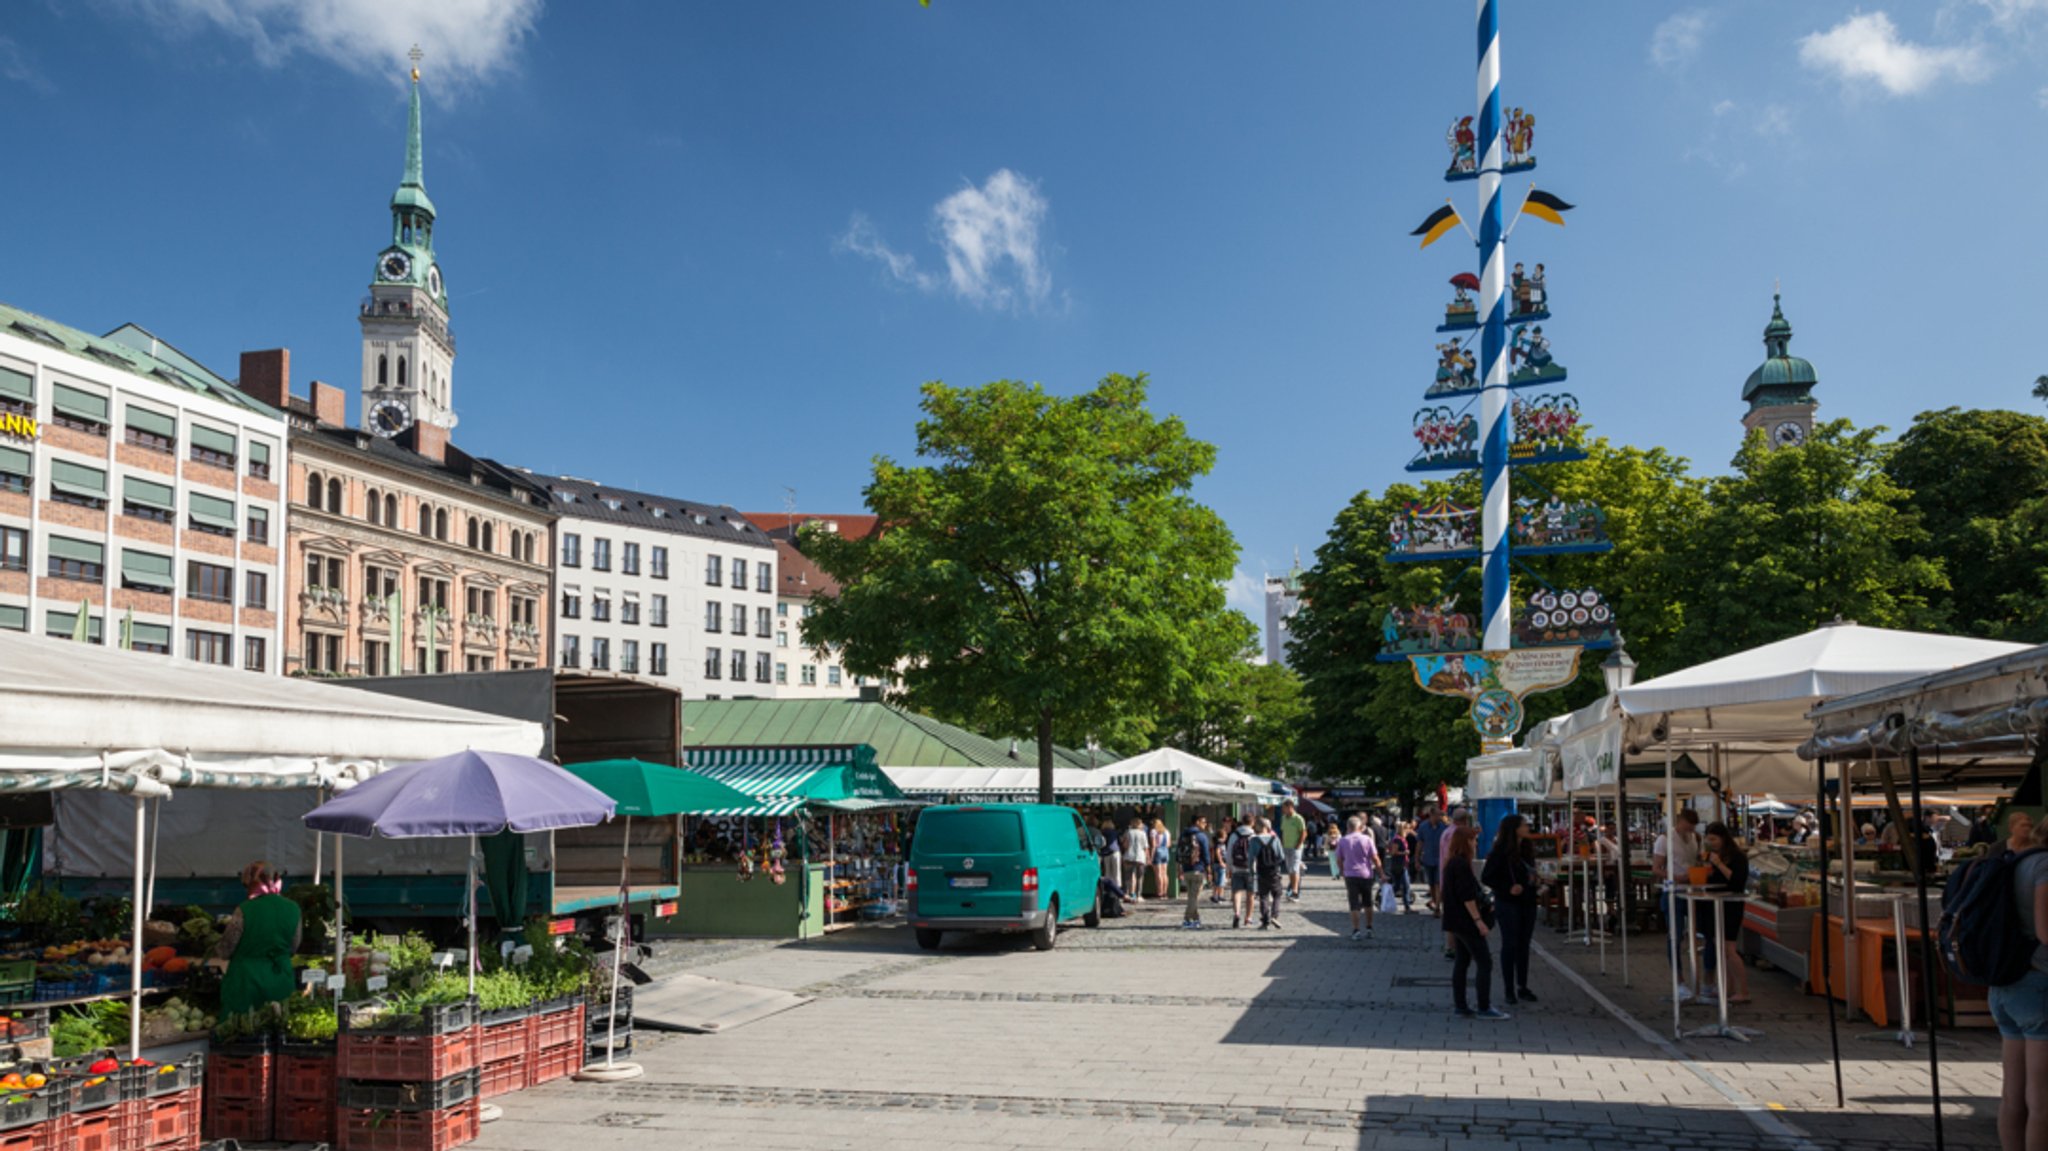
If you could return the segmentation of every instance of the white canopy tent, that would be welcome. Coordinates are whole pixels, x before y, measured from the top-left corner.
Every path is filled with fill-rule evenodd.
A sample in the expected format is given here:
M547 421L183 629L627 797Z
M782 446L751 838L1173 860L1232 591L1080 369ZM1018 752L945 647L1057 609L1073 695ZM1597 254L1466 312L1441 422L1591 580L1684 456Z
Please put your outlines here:
M1116 786L1142 786L1177 772L1181 783L1183 798L1192 803L1231 803L1246 802L1273 804L1293 794L1285 785L1172 748L1163 748L1093 770L1087 774L1103 777Z
M1036 767L886 767L882 770L903 792L918 799L943 802L1034 801L1038 793L1039 773ZM1054 768L1053 775L1055 798L1063 802L1100 802L1124 799L1142 802L1179 795L1183 787L1177 775L1149 784L1115 783L1098 769Z

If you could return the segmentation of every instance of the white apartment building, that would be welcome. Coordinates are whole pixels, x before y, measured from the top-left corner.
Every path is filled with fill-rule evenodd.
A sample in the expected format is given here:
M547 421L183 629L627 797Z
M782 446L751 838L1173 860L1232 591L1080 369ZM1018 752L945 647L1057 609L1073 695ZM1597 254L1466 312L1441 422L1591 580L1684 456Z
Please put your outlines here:
M0 304L0 627L98 643L213 664L274 673L278 668L280 601L285 592L278 563L284 532L278 482L287 474L285 417L134 324L100 337Z
M554 666L559 669L617 673L675 686L689 699L773 697L777 584L775 543L736 510L606 486L573 477L530 476L550 493L558 520L554 558Z
M1298 556L1295 565L1285 576L1266 575L1264 582L1264 663L1292 665L1288 649L1292 643L1291 624L1301 605L1301 572Z
M861 688L872 682L846 673L837 648L805 646L801 622L814 612L814 601L838 595L838 583L785 539L777 539L778 565L778 599L776 604L774 669L775 697L785 699L857 698Z

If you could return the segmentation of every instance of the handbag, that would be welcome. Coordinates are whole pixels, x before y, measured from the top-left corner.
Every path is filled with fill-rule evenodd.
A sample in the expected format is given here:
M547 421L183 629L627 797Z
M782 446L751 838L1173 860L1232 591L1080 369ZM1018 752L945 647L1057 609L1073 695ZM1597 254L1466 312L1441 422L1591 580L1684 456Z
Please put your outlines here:
M1479 910L1481 920L1490 930L1496 926L1496 916L1495 901L1491 892L1483 885L1478 885L1478 896L1475 902Z

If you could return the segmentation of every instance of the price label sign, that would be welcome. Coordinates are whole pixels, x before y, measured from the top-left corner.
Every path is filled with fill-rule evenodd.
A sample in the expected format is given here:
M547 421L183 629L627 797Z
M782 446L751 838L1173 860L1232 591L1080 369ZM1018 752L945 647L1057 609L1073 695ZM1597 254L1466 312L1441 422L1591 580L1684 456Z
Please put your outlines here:
M381 975L370 977L366 983L367 990L371 992L382 991L388 987L388 977Z
M309 968L302 973L302 983L309 986L317 986L325 983L327 976L326 970L319 968Z
M501 959L508 957L513 953L517 946L512 940L502 940L500 944Z
M530 962L534 954L532 946L527 945L519 945L511 953L511 960L516 965L524 965Z
M449 953L452 963L463 964L468 962L470 957L469 952L465 949L452 949Z
M330 991L340 993L346 986L346 975L336 974L326 978L326 988Z
M434 966L446 969L454 964L454 957L451 952L444 951L431 954L431 961Z

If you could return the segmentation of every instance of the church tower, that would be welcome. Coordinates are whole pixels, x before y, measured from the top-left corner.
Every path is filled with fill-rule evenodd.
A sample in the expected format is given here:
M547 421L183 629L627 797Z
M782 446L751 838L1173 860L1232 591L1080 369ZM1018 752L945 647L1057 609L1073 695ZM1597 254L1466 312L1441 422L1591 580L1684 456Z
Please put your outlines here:
M362 425L389 439L422 422L451 430L457 422L452 405L452 363L456 349L449 323L445 285L433 251L434 206L424 187L419 72L413 68L405 165L402 181L391 199L392 228L389 246L377 255L370 294L362 306Z
M1750 407L1741 420L1746 431L1763 428L1772 447L1795 447L1805 443L1813 428L1815 411L1818 405L1811 392L1818 379L1812 363L1788 352L1793 329L1783 314L1778 295L1774 294L1774 313L1764 332L1767 360L1749 375L1741 394Z

